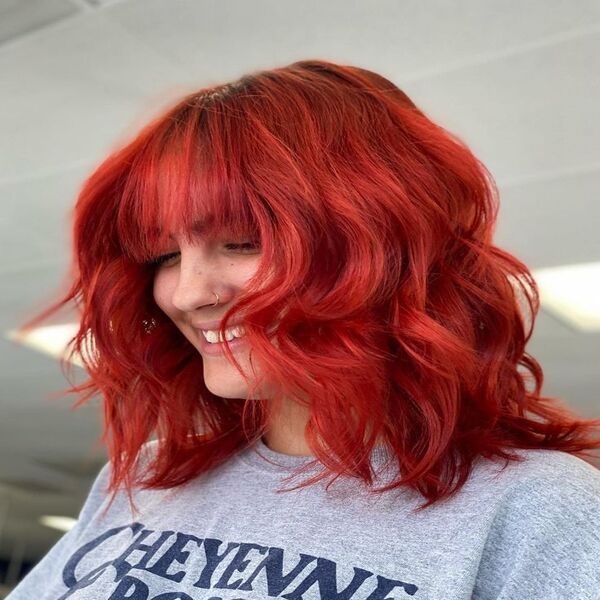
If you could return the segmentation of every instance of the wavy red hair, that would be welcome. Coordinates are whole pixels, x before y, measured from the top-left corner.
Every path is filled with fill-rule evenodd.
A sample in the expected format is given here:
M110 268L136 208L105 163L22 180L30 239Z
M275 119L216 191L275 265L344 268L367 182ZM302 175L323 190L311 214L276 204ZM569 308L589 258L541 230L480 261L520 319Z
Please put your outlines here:
M600 421L577 418L560 400L542 396L543 368L525 351L540 304L536 284L526 265L492 243L499 198L491 175L461 140L427 118L393 82L367 69L308 59L281 68L261 71L188 95L111 153L84 182L74 209L72 283L70 290L21 328L28 330L73 300L80 315L80 328L71 349L83 356L89 380L66 391L80 394L76 407L98 393L104 401L104 442L112 464L110 492L125 483L130 499L132 485L161 489L178 486L228 460L266 432L271 415L284 396L304 404L310 412L306 441L324 468L300 487L343 474L374 484L368 456L381 438L399 467L398 477L375 493L407 485L427 499L419 510L455 493L465 484L477 456L521 460L510 448L545 448L585 456L600 446L597 431ZM192 233L200 220L206 237L253 235L262 245L261 265L236 304L224 316L223 331L231 319L243 315L249 345L262 366L263 378L250 380L247 400L215 397L203 384L201 356L157 306L152 296L153 268L146 263L166 245L169 231ZM159 442L146 472L134 470L145 443L155 433ZM264 379L276 390L272 398L249 400ZM264 330L279 315L276 349ZM234 354L226 354L239 370Z

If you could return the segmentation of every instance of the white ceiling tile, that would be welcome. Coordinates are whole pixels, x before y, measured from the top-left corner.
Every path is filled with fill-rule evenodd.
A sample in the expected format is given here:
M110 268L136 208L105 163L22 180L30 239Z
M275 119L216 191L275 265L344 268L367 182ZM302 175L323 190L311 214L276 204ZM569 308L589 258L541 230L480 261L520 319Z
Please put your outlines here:
M24 229L35 243L35 257L46 260L50 258L67 262L71 243L72 214L78 194L84 182L94 167L93 163L85 163L84 165L58 171L47 175L33 177L15 182L0 184L0 200L3 206L3 218L17 229ZM13 269L15 265L14 261L7 261L0 253L0 274L6 269ZM22 262L31 263L30 257Z
M0 183L20 180L29 176L78 166L86 162L96 161L116 144L120 136L125 136L143 120L156 111L164 101L172 100L182 82L182 71L158 53L126 32L115 23L104 19L101 11L83 14L42 32L27 43L8 46L0 51L0 132Z
M397 81L451 68L517 47L600 24L600 4L595 0L582 0L576 3L565 0L528 0L526 11L521 0L506 0L501 3L490 0L427 0L379 0L375 2L346 2L342 0L306 0L302 2L287 0L231 0L224 2L213 0L178 0L167 12L163 0L134 0L114 6L106 13L107 17L120 23L134 35L201 78L220 78L238 75L247 69L272 67L283 61L305 58L332 58L385 70Z
M496 244L507 248L532 268L537 268L597 260L600 256L600 236L598 232L600 221L597 196L600 185L600 169L592 172L559 177L512 186L500 187L500 208L495 238Z
M428 79L409 83L404 89L431 118L466 142L491 171L501 185L557 171L583 168L600 164L600 120L598 114L600 91L600 77L593 76L600 72L600 33L569 40L562 43Z
M80 8L68 0L0 0L0 44L4 43L31 33L60 20L78 13Z
M2 279L2 294L0 294L0 327L3 332L14 327L33 315L31 314L45 305L60 292L66 292L63 283L68 267L66 263L56 262L51 258L46 261L38 259L30 266L26 268L22 264L18 270L6 271L0 275ZM65 310L64 315L71 315L72 311ZM0 377L2 372L0 367Z

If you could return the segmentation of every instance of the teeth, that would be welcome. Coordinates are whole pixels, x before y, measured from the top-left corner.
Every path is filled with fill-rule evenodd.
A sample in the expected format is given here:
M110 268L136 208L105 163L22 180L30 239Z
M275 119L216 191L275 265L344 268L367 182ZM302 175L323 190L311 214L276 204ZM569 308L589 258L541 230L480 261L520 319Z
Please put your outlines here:
M225 338L228 342L235 338L239 338L243 336L245 332L244 328L241 326L234 326L236 327L229 328L225 330ZM207 341L210 343L219 343L224 341L219 332L210 330L202 330L202 333Z

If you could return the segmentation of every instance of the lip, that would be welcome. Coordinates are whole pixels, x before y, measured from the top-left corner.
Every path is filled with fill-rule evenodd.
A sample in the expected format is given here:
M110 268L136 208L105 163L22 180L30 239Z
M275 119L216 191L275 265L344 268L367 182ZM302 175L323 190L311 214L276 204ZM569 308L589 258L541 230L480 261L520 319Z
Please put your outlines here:
M222 321L218 320L214 321L211 321L203 323L191 323L192 327L197 330L209 330L218 331L220 327ZM238 325L242 323L242 320L234 321L230 322L228 327L233 327Z

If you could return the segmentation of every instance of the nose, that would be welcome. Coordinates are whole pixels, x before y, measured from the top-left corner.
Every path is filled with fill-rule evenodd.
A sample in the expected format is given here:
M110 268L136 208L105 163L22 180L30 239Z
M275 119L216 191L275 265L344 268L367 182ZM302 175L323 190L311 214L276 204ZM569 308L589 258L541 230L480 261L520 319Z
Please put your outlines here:
M201 265L199 261L190 257L186 260L182 253L178 269L177 282L173 290L171 301L176 309L183 312L191 312L202 306L210 305L214 305L217 299L214 293L213 293L217 286L217 273L213 271L207 263Z

